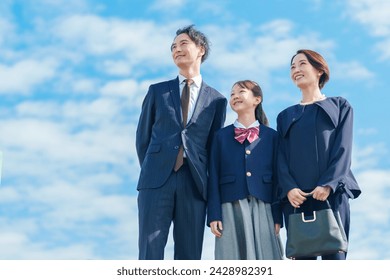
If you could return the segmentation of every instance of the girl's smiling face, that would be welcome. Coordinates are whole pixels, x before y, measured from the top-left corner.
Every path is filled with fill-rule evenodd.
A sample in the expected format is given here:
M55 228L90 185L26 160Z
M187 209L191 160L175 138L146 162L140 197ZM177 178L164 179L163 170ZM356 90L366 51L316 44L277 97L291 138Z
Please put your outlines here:
M254 111L256 107L261 101L261 97L259 96L254 96L253 92L250 90L237 84L235 84L232 89L229 103L233 111L234 111L238 114L241 112L247 112Z

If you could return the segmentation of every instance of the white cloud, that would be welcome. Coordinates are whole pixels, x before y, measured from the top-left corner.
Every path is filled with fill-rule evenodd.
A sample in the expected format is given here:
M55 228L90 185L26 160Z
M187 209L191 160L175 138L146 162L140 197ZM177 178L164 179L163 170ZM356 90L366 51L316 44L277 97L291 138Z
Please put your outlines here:
M10 34L13 34L14 30L14 28L13 24L9 21L3 18L0 18L0 46L4 45L8 42L5 41L10 38Z
M364 170L378 168L378 166L381 161L388 153L387 145L384 143L371 143L371 144L363 147L354 145L353 150L352 166L354 170L358 170L360 172Z
M28 15L30 22L38 23L40 19L47 19L58 16L66 14L81 13L85 13L94 9L89 0L36 0L32 1L10 0L4 0L4 9L8 11L13 18L14 16L15 3L17 3L16 5L23 5L23 11ZM102 7L96 4L95 9L98 10Z
M5 187L0 189L0 202L8 202L17 201L19 198L20 200L19 192L15 189L9 187Z
M362 196L362 199L356 202L357 206L355 210L357 214L360 218L364 218L371 221L372 225L376 225L380 226L384 221L390 221L390 204L385 202L386 197L390 195L390 170L369 169L358 174L358 179L363 191L365 191ZM373 209L373 205L380 205L380 211L376 211ZM387 223L382 225L388 225Z
M374 45L374 50L378 50L381 54L379 58L383 60L387 60L390 59L390 16L389 18L390 3L389 1L379 0L348 0L347 3L348 9L347 14L355 21L363 25L369 34L380 39L381 40Z
M172 29L175 24L173 23L162 26L157 26L154 22L138 21L128 21L117 19L111 19L103 18L93 15L72 15L74 16L65 17L57 21L55 25L52 29L53 34L61 39L65 45L87 53L93 55L101 55L123 54L127 59L128 67L142 62L146 62L152 65L158 65L162 66L171 62L170 51L169 47L173 39ZM161 46L167 46L163 50Z
M378 129L370 127L371 128L360 128L357 132L358 135L367 136L374 136L378 134Z
M93 251L92 244L72 244L64 246L57 246L53 248L48 248L46 243L39 243L32 242L24 232L23 233L12 231L8 231L0 233L0 245L2 249L0 253L0 259L7 260L13 259L17 260L22 259L37 259L44 260L53 259L51 260L59 259L63 260L72 259L93 259L95 255Z
M133 96L137 95L138 91L138 84L136 80L132 80L128 79L130 80L111 81L104 85L101 89L102 94L106 95L123 96Z
M36 117L41 118L58 117L60 110L61 109L59 104L51 101L35 101L33 102L29 101L25 101L27 102L20 103L15 106L15 110L18 116L25 117L33 116Z
M221 72L223 80L219 82L226 87L223 92L229 92L231 84L240 79L252 79L259 82L263 88L272 87L273 79L277 79L281 76L274 74L279 71L285 75L285 81L289 76L289 63L292 56L299 48L310 48L318 50L320 52L331 52L335 43L330 40L321 39L319 33L311 33L295 36L294 23L288 20L279 20L267 22L257 28L258 31L253 34L253 26L246 24L231 26L214 26L208 29L209 38L213 38L212 52L209 59L210 63L206 66L213 71ZM229 29L228 33L224 30Z
M5 65L0 65L0 75L2 78L0 85L0 94L14 94L12 93L26 94L30 93L34 87L43 83L54 76L57 67L57 63L53 60L49 60L39 61L31 59L20 61L11 66Z
M73 227L77 227L81 223L90 230L93 230L87 223L93 223L100 220L125 221L125 214L129 215L129 218L135 214L132 208L132 204L128 195L122 194L109 194L113 191L117 191L117 187L122 181L118 175L102 174L97 173L97 178L87 179L93 174L89 174L83 178L78 183L72 184L55 180L50 185L38 188L36 187L28 189L26 194L32 204L41 205L50 210L42 212L41 215L48 223L45 227L55 230L62 228ZM96 181L99 179L106 179L102 182ZM95 184L88 185L89 182L95 182Z
M63 104L48 101L26 102L20 103L15 110L13 118L3 118L0 123L1 133L1 148L3 152L3 177L18 178L22 174L27 177L51 179L49 178L61 175L66 176L85 176L94 169L99 169L103 168L102 173L109 166L126 173L131 178L138 177L138 164L135 154L134 139L135 125L131 115L132 106L139 106L133 102L140 102L138 97L131 100L131 94L126 99L115 99L111 97L100 98L87 102L81 102L69 101Z
M389 60L390 58L390 38L389 38L377 43L376 45L376 49L381 53L381 55L380 59L385 60Z
M388 11L390 10L390 2L381 0L348 0L347 3L349 7L349 15L355 20L366 26L368 31L374 36L385 37L390 36L390 19Z
M18 208L29 212L29 217L13 218L8 218L8 215L0 220L0 227L4 229L0 234L1 242L0 259L99 259L103 258L124 259L137 259L137 251L136 246L137 242L136 199L132 196L124 194L110 194L109 184L104 189L101 182L96 180L97 185L86 186L83 181L72 185L59 181L51 181L50 185L42 187L34 187L18 188L19 196L18 200L13 199L9 201L2 200L3 206L8 208L10 214ZM104 181L110 184L112 180Z
M132 70L130 66L126 61L121 61L123 60L117 61L109 60L104 62L103 68L106 73L112 75L127 76L131 73L131 69Z
M293 31L294 24L292 21L284 19L275 19L261 26L260 29L264 34L271 33L273 36L278 37L288 37L290 36L292 31Z
M76 78L72 81L71 85L72 85L71 91L72 89L72 92L81 93L96 93L97 91L97 89L96 80L88 78L80 79L76 79Z
M362 190L362 195L355 201L351 201L352 212L351 225L351 257L354 259L390 259L390 253L386 250L382 248L389 248L390 242L383 238L384 233L389 230L390 210L390 206L387 201L390 196L390 170L382 169L368 169L356 175Z
M375 74L356 61L351 61L349 62L336 62L335 61L334 66L331 70L331 75L336 79L341 79L346 80L344 79L355 80L369 80L375 77Z

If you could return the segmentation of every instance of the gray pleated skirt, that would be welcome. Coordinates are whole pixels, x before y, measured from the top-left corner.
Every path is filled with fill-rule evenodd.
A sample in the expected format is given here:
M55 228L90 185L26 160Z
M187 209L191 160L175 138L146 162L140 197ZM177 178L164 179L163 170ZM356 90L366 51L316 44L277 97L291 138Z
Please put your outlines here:
M250 196L248 198L233 202L223 203L222 208L223 226L222 237L216 238L215 247L215 260L278 260L283 259L283 247L281 241L280 236L275 234L275 230L270 203L269 204Z

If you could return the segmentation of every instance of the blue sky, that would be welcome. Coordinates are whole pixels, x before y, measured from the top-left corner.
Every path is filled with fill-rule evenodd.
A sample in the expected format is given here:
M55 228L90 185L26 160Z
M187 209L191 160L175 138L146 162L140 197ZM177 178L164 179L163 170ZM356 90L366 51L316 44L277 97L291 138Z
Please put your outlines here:
M262 1L122 0L99 1L87 0L2 0L0 5L0 149L3 154L2 179L0 189L0 259L137 259L137 227L136 186L139 170L134 143L136 127L142 101L149 84L175 77L178 73L170 55L170 46L177 28L192 24L207 34L212 44L210 56L201 68L204 80L228 97L233 82L242 79L253 79L261 85L264 93L264 108L274 129L277 113L300 100L300 92L289 79L289 64L291 56L300 48L310 48L322 53L330 65L331 79L322 92L329 96L343 96L349 100L355 111L353 169L363 191L360 198L351 202L352 215L349 259L390 259L390 202L389 120L390 4L387 0L299 0L295 1L267 0ZM212 259L214 241L207 227L205 234L203 259ZM234 122L234 114L229 107L226 124ZM165 258L172 259L172 243L170 239Z

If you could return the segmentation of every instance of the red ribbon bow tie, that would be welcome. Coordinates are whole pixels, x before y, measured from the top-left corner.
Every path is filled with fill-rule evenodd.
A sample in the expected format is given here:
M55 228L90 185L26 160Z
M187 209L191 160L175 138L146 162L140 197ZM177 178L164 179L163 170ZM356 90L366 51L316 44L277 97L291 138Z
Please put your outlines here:
M257 127L245 128L241 128L235 127L235 139L242 144L245 140L246 139L251 143L257 139L259 138L259 126L255 126Z

